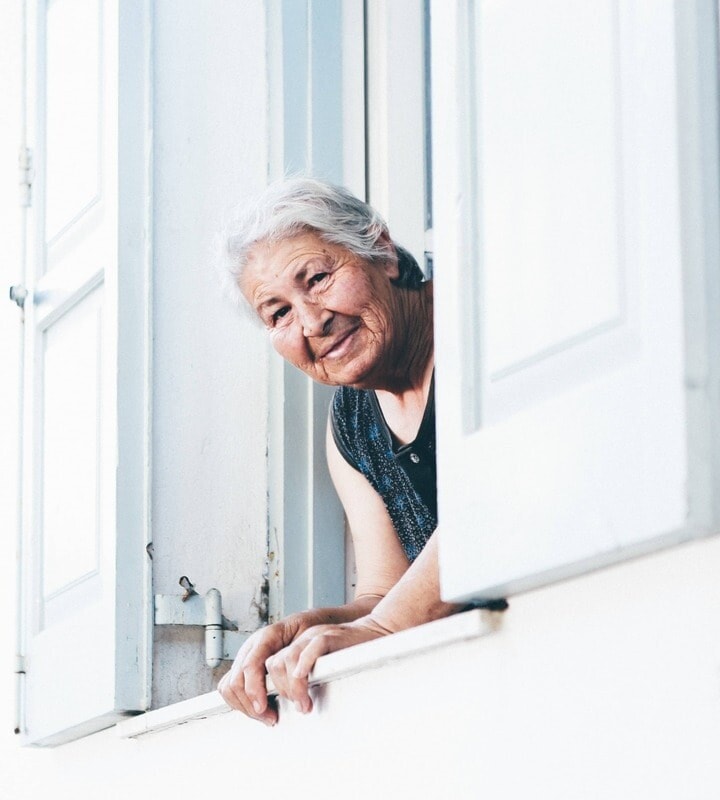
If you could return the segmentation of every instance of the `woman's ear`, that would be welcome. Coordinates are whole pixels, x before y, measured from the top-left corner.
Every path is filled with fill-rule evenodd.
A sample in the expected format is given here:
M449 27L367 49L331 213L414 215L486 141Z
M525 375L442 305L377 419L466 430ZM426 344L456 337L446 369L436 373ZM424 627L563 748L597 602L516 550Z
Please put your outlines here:
M390 237L387 233L382 233L377 241L382 243L387 252L387 257L382 263L382 267L388 276L390 280L395 280L399 278L400 274L397 251Z

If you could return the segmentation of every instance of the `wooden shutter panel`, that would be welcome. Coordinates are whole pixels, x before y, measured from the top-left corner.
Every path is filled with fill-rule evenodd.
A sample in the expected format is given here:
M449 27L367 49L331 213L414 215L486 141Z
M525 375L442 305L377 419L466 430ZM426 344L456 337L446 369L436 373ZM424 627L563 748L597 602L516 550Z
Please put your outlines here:
M114 0L57 0L29 5L27 37L28 79L28 143L33 152L36 170L28 222L29 252L26 273L29 295L25 305L24 544L23 557L25 685L23 739L26 744L53 745L90 733L148 706L148 616L150 612L145 510L147 285L143 241L145 11L143 2L120 8Z
M717 346L716 270L717 219L717 161L712 148L704 184L689 179L705 140L717 142L715 98L709 92L712 114L698 99L704 80L716 86L713 58L716 24L712 4L698 3L675 9L672 3L489 0L434 6L434 137L436 232L439 489L442 584L447 599L503 596L691 537L717 532L717 469L710 454L717 451L717 426L710 405L717 393L717 369L709 356ZM703 52L707 72L699 72Z

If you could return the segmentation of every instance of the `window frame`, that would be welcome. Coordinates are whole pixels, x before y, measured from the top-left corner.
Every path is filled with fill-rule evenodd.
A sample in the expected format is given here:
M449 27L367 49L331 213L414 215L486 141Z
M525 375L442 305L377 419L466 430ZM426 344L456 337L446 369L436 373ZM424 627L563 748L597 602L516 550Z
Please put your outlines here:
M365 104L364 17L363 0L347 0L333 5L313 0L307 3L275 0L267 4L267 40L269 71L269 181L300 172L342 184L361 197L365 196ZM271 353L268 462L269 478L269 526L271 562L269 593L269 622L300 610L344 604L352 595L352 554L343 511L333 488L326 463L325 442L328 408L334 388L318 385Z
M430 278L432 270L432 229L428 219L433 200L428 195L432 180L430 132L427 128L430 99L428 82L430 70L426 61L430 48L429 14L426 0L399 0L389 3L378 0L369 0L366 4L367 144L367 201L381 213L387 222L393 239L410 251Z

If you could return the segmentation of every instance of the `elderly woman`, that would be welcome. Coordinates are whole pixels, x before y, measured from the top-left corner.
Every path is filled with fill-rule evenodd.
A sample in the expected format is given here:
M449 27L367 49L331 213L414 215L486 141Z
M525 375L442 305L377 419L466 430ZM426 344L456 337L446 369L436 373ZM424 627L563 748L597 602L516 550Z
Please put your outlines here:
M386 224L374 210L343 189L308 179L295 179L271 186L253 207L240 218L226 244L233 281L267 329L276 352L316 381L338 387L332 400L327 433L328 466L351 528L358 572L355 600L343 606L301 612L257 631L243 645L230 671L220 680L219 691L229 705L271 726L278 721L277 709L268 702L265 687L266 670L280 695L293 701L300 712L312 710L307 678L318 656L452 613L458 608L440 601L435 528L437 523L433 389L433 289L410 254L392 241Z

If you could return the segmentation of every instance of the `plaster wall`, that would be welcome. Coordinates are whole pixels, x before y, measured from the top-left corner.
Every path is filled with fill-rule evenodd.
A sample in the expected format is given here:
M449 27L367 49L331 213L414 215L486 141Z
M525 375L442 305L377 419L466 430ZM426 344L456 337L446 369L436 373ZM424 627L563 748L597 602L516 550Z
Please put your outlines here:
M120 739L112 729L54 750L17 752L3 738L4 774L0 798L23 800L52 794L55 799L165 797L236 794L277 798L481 798L607 798L611 800L710 800L720 795L717 749L720 738L720 641L716 635L720 603L720 538L714 537L514 598L498 630L481 638L459 643L345 678L318 690L314 714L304 717L283 705L279 725L270 730L231 712L132 740Z

